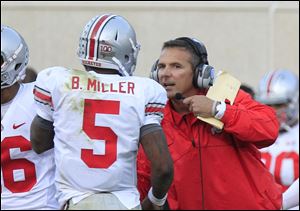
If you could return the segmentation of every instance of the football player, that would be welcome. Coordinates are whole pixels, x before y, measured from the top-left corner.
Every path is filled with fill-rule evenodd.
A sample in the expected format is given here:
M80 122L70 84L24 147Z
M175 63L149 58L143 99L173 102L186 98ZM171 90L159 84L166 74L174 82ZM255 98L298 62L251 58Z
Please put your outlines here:
M1 209L27 210L44 209L58 209L58 203L54 197L56 190L54 183L54 175L55 171L53 150L50 150L40 155L36 154L32 149L30 138L30 126L33 119L36 114L33 92L34 83L30 83L24 84L20 82L25 76L25 72L28 62L29 53L27 45L21 35L13 29L7 26L1 25Z
M277 182L282 185L282 191L285 191L299 176L299 124L298 120L299 110L299 78L289 70L278 70L267 73L260 81L257 96L257 100L265 104L272 106L276 111L277 116L280 123L280 132L278 138L274 144L269 147L261 149L262 155L262 159L266 166L275 177Z
M39 73L34 91L35 97L38 107L36 116L31 127L34 150L39 153L54 147L57 170L57 175L58 198L61 206L65 205L65 209L118 209L140 209L139 193L137 189L136 158L139 142L143 145L152 164L152 188L142 206L146 209L161 207L165 202L168 189L172 181L173 171L173 164L169 153L164 135L160 125L163 115L162 111L167 99L166 93L162 86L150 79L132 76L136 63L139 47L134 29L124 18L118 15L106 14L92 18L86 25L79 40L78 55L86 71L57 67L49 68Z
M283 193L283 204L282 206L283 210L299 210L299 177L298 179L294 181L292 185L290 185L288 189Z

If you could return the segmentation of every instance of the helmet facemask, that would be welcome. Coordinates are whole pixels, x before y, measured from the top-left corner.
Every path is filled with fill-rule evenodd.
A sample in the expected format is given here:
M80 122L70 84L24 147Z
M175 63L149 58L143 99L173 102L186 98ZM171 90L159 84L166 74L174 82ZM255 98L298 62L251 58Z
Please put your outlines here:
M271 72L267 74L262 78L260 82L258 91L256 95L256 99L260 102L274 107L276 110L277 116L280 123L280 130L288 130L298 121L299 109L299 80L297 76L291 72L287 70L279 70L277 71Z
M18 32L9 27L1 25L1 89L9 87L13 85L17 82L24 79L26 74L25 73L29 58L29 54L27 45L24 40Z

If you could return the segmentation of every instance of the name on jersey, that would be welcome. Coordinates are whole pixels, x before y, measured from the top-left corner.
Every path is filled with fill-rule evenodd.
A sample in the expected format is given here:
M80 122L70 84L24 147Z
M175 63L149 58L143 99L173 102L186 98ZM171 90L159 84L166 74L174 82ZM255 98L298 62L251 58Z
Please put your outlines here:
M94 79L88 78L86 83L80 83L80 77L78 76L73 76L72 79L72 90L81 90L83 89L89 91L96 92L100 92L104 93L106 92L119 93L130 94L134 94L134 91L135 85L133 82L123 81L124 82L121 81L117 83L102 83L101 81Z

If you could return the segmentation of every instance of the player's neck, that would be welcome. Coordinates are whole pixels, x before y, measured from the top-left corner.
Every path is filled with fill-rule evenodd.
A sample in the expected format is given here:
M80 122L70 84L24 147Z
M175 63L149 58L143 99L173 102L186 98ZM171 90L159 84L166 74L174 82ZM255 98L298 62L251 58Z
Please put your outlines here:
M4 104L12 100L16 95L20 87L20 84L19 83L15 83L15 84L7 88L1 89L1 104Z
M95 71L96 73L103 74L118 74L118 71L113 69L98 68L86 66L87 67L85 67L87 71Z

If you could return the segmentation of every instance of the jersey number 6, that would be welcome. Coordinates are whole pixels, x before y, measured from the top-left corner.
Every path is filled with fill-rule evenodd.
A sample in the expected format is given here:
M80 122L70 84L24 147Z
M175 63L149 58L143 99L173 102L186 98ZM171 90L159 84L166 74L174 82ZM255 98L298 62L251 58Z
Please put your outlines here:
M21 193L30 191L37 182L35 164L32 162L24 158L12 158L10 152L11 149L20 150L20 152L24 152L32 150L30 141L22 136L14 136L10 137L6 137L1 143L1 167L2 169L4 186L13 193ZM19 179L19 181L14 178L14 173L18 173L16 172L19 171L19 175L22 174L24 178ZM2 193L2 187L1 190Z

